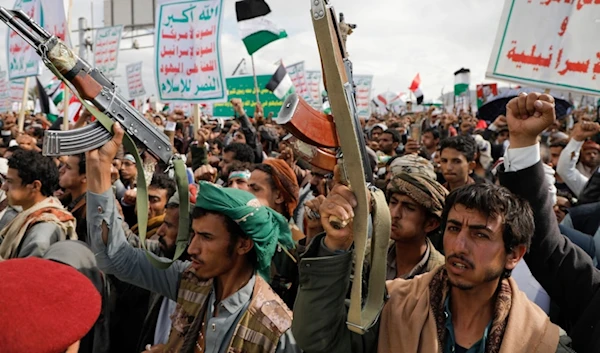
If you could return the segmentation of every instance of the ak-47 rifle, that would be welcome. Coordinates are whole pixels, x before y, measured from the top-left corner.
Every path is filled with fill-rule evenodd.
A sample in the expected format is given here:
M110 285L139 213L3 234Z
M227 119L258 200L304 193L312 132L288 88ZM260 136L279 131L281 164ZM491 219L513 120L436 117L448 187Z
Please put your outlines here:
M371 185L373 178L364 140L356 110L351 61L347 58L343 39L333 7L325 0L311 0L311 16L320 54L324 76L324 80L330 103L335 131L328 127L327 116L311 108L299 97L292 95L285 101L278 120L288 126L293 126L292 132L297 138L320 147L331 147L332 141L339 142L338 163L341 167L341 178L344 183L350 185L359 203L354 211L353 226L355 261L350 306L347 325L349 329L363 335L376 321L382 308L385 294L385 274L389 236L391 228L390 215L384 193ZM363 265L368 238L369 207L367 191L371 193L373 216L373 232L371 240L372 254L367 296L363 306L362 299L362 283ZM345 227L350 222L336 219L329 219L330 224L339 229Z
M169 139L157 129L135 109L128 102L123 96L116 92L116 86L97 69L92 67L85 61L76 55L59 39L49 33L43 28L29 18L24 12L11 10L0 7L0 20L4 22L34 48L46 66L52 70L57 69L64 78L69 81L83 99L90 101L95 107L113 120L119 122L126 132L156 157L168 164L171 160L173 153ZM43 154L49 156L74 155L101 147L112 138L111 132L107 130L97 121L80 129L65 131L47 131L44 137L43 146Z
M126 134L124 141L125 148L137 150L136 145L151 153L155 157L170 166L174 166L181 206L185 211L189 202L187 182L183 162L174 152L167 136L156 128L122 96L116 90L116 85L107 78L98 70L76 55L59 39L37 24L22 11L9 10L0 6L0 21L5 23L35 49L45 65L60 79L74 90L87 108L97 110L94 114L98 121L79 129L67 131L45 131L42 153L47 156L58 156L79 154L101 147L113 137L110 130L113 122L119 122ZM143 168L138 154L130 150L136 159L138 170L138 187L137 208L142 210L147 209L147 196ZM188 227L188 212L180 212L180 232L177 239L177 248L175 258L179 257L187 247ZM138 219L142 245L145 249L145 234L147 222L147 212L138 212ZM171 263L160 262L148 255L151 262L158 267L167 267ZM90 101L94 107L85 102Z

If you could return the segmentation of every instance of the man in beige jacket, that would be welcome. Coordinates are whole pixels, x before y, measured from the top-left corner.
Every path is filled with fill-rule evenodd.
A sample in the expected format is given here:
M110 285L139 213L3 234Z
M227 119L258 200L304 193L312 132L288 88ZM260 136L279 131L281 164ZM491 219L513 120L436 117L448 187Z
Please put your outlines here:
M389 297L375 326L365 336L353 336L346 327L344 297L349 279L352 257L352 225L337 231L327 221L331 215L346 221L351 218L356 199L349 188L337 184L320 208L322 223L327 235L315 238L300 264L300 289L296 303L292 330L301 348L306 352L360 352L447 353L454 352L477 353L483 352L522 353L568 352L569 337L559 335L559 328L550 322L548 317L520 291L510 275L527 250L534 230L533 214L529 205L502 187L489 184L476 184L457 189L448 196L441 218L444 235L445 264L428 273L408 281L401 279L387 282ZM553 97L533 93L519 96L509 103L507 111L508 124L511 131L511 147L506 154L505 167L507 172L528 168L536 164L536 160L530 161L532 154L519 153L537 144L536 138L555 118Z

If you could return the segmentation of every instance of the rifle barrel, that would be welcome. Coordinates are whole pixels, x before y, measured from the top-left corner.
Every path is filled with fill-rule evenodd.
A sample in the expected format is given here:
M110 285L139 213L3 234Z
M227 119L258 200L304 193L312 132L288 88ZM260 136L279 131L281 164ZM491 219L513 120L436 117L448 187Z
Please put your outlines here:
M6 24L33 47L37 50L41 44L45 42L53 36L27 16L27 14L20 10L9 10L0 6L0 20Z

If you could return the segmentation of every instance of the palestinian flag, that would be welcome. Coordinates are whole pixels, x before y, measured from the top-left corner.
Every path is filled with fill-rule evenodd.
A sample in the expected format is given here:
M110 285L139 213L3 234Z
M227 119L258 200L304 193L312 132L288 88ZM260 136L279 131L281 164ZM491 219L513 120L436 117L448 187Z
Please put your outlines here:
M266 2L262 0L244 0L236 2L236 11L240 34L250 56L268 44L279 39L287 37L287 33L283 30L279 28L269 20L265 16L271 12L270 8Z
M65 86L63 82L54 77L45 87L45 89L48 95L52 100L57 107L63 102L64 96L64 92Z
M423 93L420 88L421 79L420 78L420 74L417 74L415 78L413 80L409 89L412 91L416 98L417 104L418 105L422 104L424 97Z
M294 86L290 76L288 74L286 69L282 62L276 71L267 84L265 88L273 92L276 97L283 100L289 95L295 92Z
M455 78L454 93L455 96L469 95L470 73L469 69L462 68L454 73Z
M54 103L49 97L44 87L36 76L36 86L38 95L39 111L40 112L45 114L47 119L52 123L58 118L59 114L57 107Z

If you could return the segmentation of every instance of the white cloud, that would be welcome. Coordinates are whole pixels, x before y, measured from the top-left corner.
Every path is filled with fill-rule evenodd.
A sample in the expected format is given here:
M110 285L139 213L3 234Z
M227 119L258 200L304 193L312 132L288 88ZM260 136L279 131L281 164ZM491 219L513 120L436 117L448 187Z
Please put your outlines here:
M334 4L338 12L343 12L348 22L359 25L348 41L348 49L356 74L373 74L376 92L388 91L406 92L414 76L420 72L425 99L438 98L443 87L446 92L453 89L453 72L462 67L470 68L472 85L484 81L484 76L497 28L503 4L501 0L426 0L418 1L396 0L335 0ZM255 54L255 61L258 74L269 74L275 71L274 63L281 59L288 64L304 60L308 69L320 69L319 55L310 17L310 0L267 0L272 9L271 20L287 31L289 38L272 43ZM221 39L225 73L230 74L241 59L247 58L247 70L251 70L249 58L237 32L234 0L225 0L224 31ZM153 56L153 49L120 51L119 77L115 80L119 86L125 87L125 65L137 61L144 61L144 83L148 92L155 92ZM77 17L85 16L91 25L91 0L73 0L73 14L70 28L77 28ZM101 24L102 0L94 0L94 26ZM6 67L6 46L0 46L0 66ZM0 6L12 7L14 0L0 0ZM151 37L139 39L141 46L151 44ZM6 26L0 26L0 38L6 38ZM121 48L131 47L131 41L124 40ZM77 35L73 34L73 41L77 43Z

